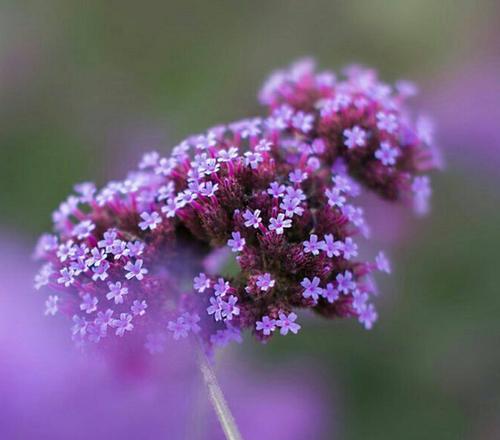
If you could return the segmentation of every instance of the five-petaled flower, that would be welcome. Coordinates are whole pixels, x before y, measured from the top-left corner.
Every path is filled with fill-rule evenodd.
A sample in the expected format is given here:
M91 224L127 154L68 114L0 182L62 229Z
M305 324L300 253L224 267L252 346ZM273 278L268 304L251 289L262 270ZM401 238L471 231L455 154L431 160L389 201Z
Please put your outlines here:
M268 315L262 317L261 321L256 321L256 330L260 332L261 330L264 335L268 336L275 330L276 326L276 321L275 319L271 319Z
M287 315L281 311L279 314L279 318L276 322L276 324L280 329L280 335L287 335L290 330L293 334L297 334L301 327L300 325L296 323L297 316L293 311Z

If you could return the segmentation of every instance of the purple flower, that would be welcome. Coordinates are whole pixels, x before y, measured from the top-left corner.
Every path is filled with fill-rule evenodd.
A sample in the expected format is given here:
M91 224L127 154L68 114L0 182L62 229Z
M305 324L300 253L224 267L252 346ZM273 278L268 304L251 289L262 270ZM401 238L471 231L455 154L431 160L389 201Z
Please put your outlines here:
M144 300L140 301L135 299L131 307L131 310L134 316L144 316L146 312L146 310L148 306L146 301Z
M416 212L422 215L426 214L429 208L429 199L431 194L430 181L429 176L421 176L415 178L412 184L412 190L414 194L414 203Z
M48 314L56 307L74 317L73 336L78 345L106 338L111 323L121 335L131 330L144 346L148 335L159 334L167 321L178 339L187 331L199 332L207 350L239 338L245 329L256 329L257 338L265 341L272 331L262 325L280 312L292 317L296 307L313 309L323 316L351 317L354 310L365 326L375 320L368 315L365 295L371 293L372 271L391 269L380 255L373 260L358 258L368 253L352 240L358 233L370 238L362 206L354 206L351 199L370 189L386 200L401 201L411 197L418 211L425 211L431 191L427 173L437 165L427 123L411 120L404 101L408 93L379 81L374 71L351 67L337 80L331 72L316 73L311 62L297 64L277 74L260 95L267 108L267 116L244 119L184 139L166 158L155 152L145 156L136 171L129 172L124 180L110 182L98 191L93 184L80 184L53 214L55 235L43 235L34 254L46 264L34 279L37 289L58 290L58 300L49 299ZM226 243L236 255L239 270L226 282L214 262L220 250L227 252ZM105 325L102 321L103 305L110 314ZM192 281L196 295L185 288ZM131 325L133 317L141 317L136 326Z
M256 229L258 228L262 220L260 216L261 212L258 208L253 212L247 209L243 215L244 219L246 220L244 224L245 224L246 227L252 227Z
M151 231L155 229L161 222L162 221L160 215L156 212L149 213L147 212L142 212L140 215L143 221L139 223L139 227L143 230L145 230L149 228Z
M379 130L392 134L397 130L398 126L397 118L394 114L390 113L379 112L376 114L377 120L377 126Z
M98 247L100 248L104 248L106 252L110 252L115 241L117 237L117 233L115 229L110 229L103 234L103 239L98 242Z
M276 320L269 318L269 316L263 316L261 320L262 321L256 321L256 330L258 331L262 331L262 332L265 336L269 336L274 331L276 327Z
M287 315L281 311L279 314L279 320L276 321L276 325L280 328L280 335L287 335L290 330L293 334L297 334L301 327L299 324L295 323L297 316L296 314L292 312Z
M275 231L276 234L280 235L284 233L284 229L287 228L291 228L292 224L292 220L290 219L285 219L285 215L283 213L279 213L276 218L271 218L270 221L269 230L274 231Z
M219 297L209 297L210 305L207 309L208 316L209 315L214 315L214 317L215 321L219 321L222 320L222 306L223 300Z
M142 267L143 265L143 260L141 259L137 259L134 264L130 261L126 264L124 268L127 272L125 276L128 280L133 279L134 277L139 281L141 281L148 272L148 270L147 269Z
M199 315L197 313L193 313L185 312L182 316L183 319L185 324L189 331L196 333L200 332L201 328L198 323L199 323L201 319Z
M121 337L124 336L125 332L130 332L133 330L134 326L132 323L133 316L131 314L127 313L121 313L119 319L117 319L113 320L112 325L112 326L116 328L115 333L116 335Z
M285 186L281 184L281 185L277 182L272 182L267 190L268 194L275 198L279 198L280 197L284 194L285 190Z
M325 246L325 242L323 241L318 241L318 238L316 234L311 234L309 240L303 242L304 250L305 253L311 253L314 255L319 255L320 250L323 250Z
M342 293L347 294L354 290L356 286L356 284L353 280L352 274L350 271L346 271L343 273L339 274L336 276L337 286L337 290Z
M331 189L327 189L325 192L326 197L327 195L329 205L333 207L335 207L342 208L346 202L346 198L342 195L341 190L340 190L336 187L335 187Z
M117 282L115 283L109 282L108 285L109 291L106 295L107 300L114 300L114 304L119 304L123 303L123 297L128 294L128 288L124 286L123 287L121 282Z
M385 254L381 250L377 255L375 259L376 266L379 271L388 273L389 275L391 272L391 268L390 263Z
M274 287L275 283L275 280L271 278L271 274L270 273L266 273L262 275L259 275L257 278L256 284L260 289L261 290L265 292Z
M234 295L230 295L227 301L221 301L221 315L226 321L230 321L233 317L234 316L238 316L240 313L240 308L235 303L239 300Z
M82 303L80 305L80 310L84 311L88 314L95 312L97 309L98 300L96 297L92 296L89 294L85 294L82 299Z
M194 289L201 293L203 293L206 289L210 288L211 282L209 278L204 273L200 273L196 278L195 276L193 285Z
M305 209L300 206L301 202L298 198L291 198L290 196L286 195L283 199L282 203L280 204L280 208L284 210L285 210L285 215L288 217L293 217L293 215L303 216L302 215Z
M95 281L99 280L103 281L107 279L109 275L108 276L108 271L110 267L109 261L105 260L101 260L95 265L94 266L92 270L93 272L92 279Z
M95 229L95 224L93 223L89 220L84 220L74 227L73 232L73 236L77 238L78 240L82 240L90 236L91 232Z
M241 237L241 236L240 232L232 232L232 239L229 239L227 243L230 248L231 248L232 252L238 252L242 251L245 245L245 239Z
M344 142L348 149L352 149L356 147L362 147L366 145L366 131L362 129L358 126L355 126L351 129L346 129L342 132L346 140Z
M374 304L368 304L360 314L359 313L358 319L361 324L368 330L372 328L378 317L378 315L373 305Z
M375 157L382 162L383 165L387 166L391 166L396 164L396 159L399 155L399 152L397 148L391 146L389 142L382 142L379 149L375 151Z
M308 298L312 297L316 302L323 293L323 289L319 287L320 281L319 277L314 277L312 281L307 277L302 280L301 285L304 289L302 295L304 298Z
M58 309L59 296L55 295L50 295L46 301L45 304L45 315L49 315L53 316L57 313Z
M190 325L185 322L185 318L183 316L179 317L174 321L169 321L167 327L169 331L173 332L173 337L175 340L179 340L181 338L185 338L188 336L188 332L190 329Z
M344 242L342 247L343 257L347 260L349 260L358 255L358 248L357 244L353 241L351 237L347 237Z
M307 173L306 173L299 169L295 169L295 170L289 173L289 179L292 183L299 184L303 181L308 177Z
M263 158L261 154L257 152L255 152L249 151L251 152L247 152L244 154L245 160L245 165L249 166L253 169L255 169L258 167L259 163L263 162Z
M60 284L64 284L65 287L68 287L73 284L75 280L73 276L73 271L71 270L67 270L69 269L65 267L59 271L61 276L60 276L57 281Z
M335 241L333 236L332 234L328 234L324 236L324 243L323 249L326 253L329 258L336 257L340 256L344 248L344 243L340 241Z
M217 282L214 285L214 292L215 296L219 296L221 297L225 295L228 291L230 288L229 282L225 281L223 278L219 278Z
M338 290L333 287L335 286L331 283L326 284L326 289L323 290L323 295L328 302L332 303L338 299L340 295Z

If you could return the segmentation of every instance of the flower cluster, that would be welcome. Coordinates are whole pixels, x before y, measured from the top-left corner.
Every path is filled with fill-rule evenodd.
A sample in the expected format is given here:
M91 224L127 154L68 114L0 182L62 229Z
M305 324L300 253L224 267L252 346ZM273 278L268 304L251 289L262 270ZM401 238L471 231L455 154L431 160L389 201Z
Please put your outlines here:
M137 169L124 180L111 182L99 191L90 183L78 184L72 194L53 215L55 234L41 237L35 254L46 262L34 281L37 289L47 285L59 293L48 296L45 313L53 315L60 309L73 317L72 335L79 343L98 342L104 338L120 338L134 331L143 336L146 348L155 353L168 331L176 340L195 333L207 348L241 340L241 331L249 329L264 342L277 331L282 335L299 332L296 310L308 308L326 317L355 317L369 330L378 317L371 299L375 289L371 274L375 271L390 272L390 264L382 252L372 261L358 260L358 246L368 230L362 208L352 203L364 186L392 200L412 196L420 210L425 209L430 192L429 179L416 173L433 166L431 147L417 130L412 129L402 102L412 89L406 84L393 94L392 88L377 81L372 71L350 69L346 80L337 82L332 74L315 74L311 64L303 62L287 71L274 74L260 93L261 101L269 106L269 115L231 123L188 138L175 147L167 158L155 152L145 154ZM230 279L207 273L202 263L213 251L227 246L235 255L241 271Z

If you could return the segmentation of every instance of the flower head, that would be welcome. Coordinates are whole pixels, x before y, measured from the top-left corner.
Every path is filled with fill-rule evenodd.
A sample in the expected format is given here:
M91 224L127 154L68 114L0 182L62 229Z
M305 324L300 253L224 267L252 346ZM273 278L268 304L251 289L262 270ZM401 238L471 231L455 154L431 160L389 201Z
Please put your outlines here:
M390 265L382 253L372 263L359 256L369 253L355 237L369 232L362 207L353 204L353 198L368 189L391 201L412 199L419 213L426 211L431 193L430 180L423 173L435 167L428 134L409 120L405 99L410 93L396 92L376 79L375 72L349 68L345 77L334 80L333 74L317 74L310 61L281 72L261 90L260 99L269 112L263 117L244 119L184 140L166 158L155 152L144 155L137 170L99 190L89 183L77 185L76 193L63 202L53 215L55 234L42 236L34 254L45 263L35 280L36 288L58 291L47 298L46 313L52 315L61 310L73 317L72 336L80 344L110 339L119 340L130 333L143 338L143 345L151 352L166 333L178 339L196 336L208 350L231 340L240 340L242 331L251 329L258 339L268 340L278 327L282 335L299 331L295 310L310 309L326 317L355 317L368 329L378 319L368 286L375 269L390 273ZM206 265L207 258L227 245L235 253L240 272L231 278L224 278Z

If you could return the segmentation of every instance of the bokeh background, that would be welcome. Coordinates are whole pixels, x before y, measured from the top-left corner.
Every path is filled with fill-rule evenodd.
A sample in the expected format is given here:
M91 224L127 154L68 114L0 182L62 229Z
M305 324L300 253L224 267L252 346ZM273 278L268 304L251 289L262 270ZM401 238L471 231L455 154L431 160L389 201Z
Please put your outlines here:
M109 384L101 367L95 369L72 353L66 328L42 318L42 299L31 291L31 248L37 235L50 228L50 214L77 181L93 180L100 184L121 176L137 161L141 153L155 148L165 152L186 136L216 124L258 113L256 90L270 71L305 55L315 57L321 66L338 70L347 63L358 62L376 67L388 82L402 77L416 81L422 90L414 105L434 117L447 168L434 177L433 214L424 220L413 220L400 231L379 232L392 239L385 246L394 261L395 275L382 284L379 325L369 334L354 322L307 319L301 335L276 339L264 347L249 340L221 358L221 381L228 384L228 395L247 438L436 439L500 439L500 293L498 274L500 239L500 4L489 0L233 1L57 1L0 1L0 225L2 286L0 292L0 438L102 438L130 438L196 438L155 411L155 399L175 391L135 382ZM203 429L197 438L222 438L215 423L212 431ZM186 408L190 425L200 421ZM178 370L166 374L178 378ZM257 431L258 426L275 429Z

